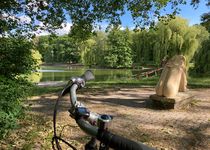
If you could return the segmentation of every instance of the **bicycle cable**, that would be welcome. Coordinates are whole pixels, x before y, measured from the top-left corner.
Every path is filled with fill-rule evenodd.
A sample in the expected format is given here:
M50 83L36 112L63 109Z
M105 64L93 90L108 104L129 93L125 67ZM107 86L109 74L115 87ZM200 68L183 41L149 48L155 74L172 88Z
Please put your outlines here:
M56 150L57 147L57 150L62 150L62 149L59 143L59 140L63 142L74 150L77 150L74 146L60 137L57 136L56 129L56 122L57 112L59 101L61 100L62 96L64 96L70 88L71 86L69 81L68 83L59 95L54 108L53 119L53 125L54 135L51 142L52 144L52 146L53 150ZM55 147L56 144L56 149Z

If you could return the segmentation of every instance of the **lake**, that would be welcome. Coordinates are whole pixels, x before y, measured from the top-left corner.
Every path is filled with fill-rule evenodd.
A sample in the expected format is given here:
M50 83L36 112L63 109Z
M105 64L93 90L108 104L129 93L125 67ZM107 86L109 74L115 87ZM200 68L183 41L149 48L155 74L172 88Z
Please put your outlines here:
M39 82L56 81L66 81L70 79L71 77L80 76L87 70L89 69L90 70L94 73L95 77L95 81L100 81L119 80L124 80L130 78L132 78L143 71L142 69L93 69L85 67L75 67L57 66L41 66L41 68L39 69L37 74L39 75Z

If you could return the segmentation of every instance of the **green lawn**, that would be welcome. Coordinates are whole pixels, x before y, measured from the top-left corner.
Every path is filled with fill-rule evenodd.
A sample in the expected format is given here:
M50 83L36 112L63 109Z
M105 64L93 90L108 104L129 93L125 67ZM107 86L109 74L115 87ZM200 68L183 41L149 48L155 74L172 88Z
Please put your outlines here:
M150 78L132 79L117 80L101 81L89 81L86 85L87 88L133 88L149 87L155 87L156 83L157 84L159 77L150 77ZM189 77L188 80L188 87L191 88L210 88L210 77ZM35 86L32 92L32 95L39 95L47 93L51 93L58 92L62 90L63 86L53 87L41 87Z
M194 88L210 88L210 76L208 77L189 77L188 82L189 87Z

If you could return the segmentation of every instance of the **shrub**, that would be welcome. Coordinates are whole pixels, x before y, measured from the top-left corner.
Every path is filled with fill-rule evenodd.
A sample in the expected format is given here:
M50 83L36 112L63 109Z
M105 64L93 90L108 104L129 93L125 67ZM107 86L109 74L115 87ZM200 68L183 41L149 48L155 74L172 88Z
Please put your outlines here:
M0 128L0 138L4 137L8 132L11 129L15 128L17 119L22 116L23 112L23 107L22 103L24 99L26 99L31 88L31 85L23 79L19 78L20 79L10 79L3 76L0 76Z
M33 44L28 40L22 37L18 37L20 38L0 38L0 74L6 77L14 77L18 75L29 73L33 70L36 69L36 60L34 59L33 58L32 52Z

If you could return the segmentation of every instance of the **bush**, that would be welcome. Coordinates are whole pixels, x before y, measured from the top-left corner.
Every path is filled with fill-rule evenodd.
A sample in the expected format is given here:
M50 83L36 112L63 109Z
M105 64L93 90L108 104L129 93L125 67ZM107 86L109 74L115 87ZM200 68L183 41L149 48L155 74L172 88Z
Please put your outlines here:
M0 74L6 77L14 77L17 75L19 75L29 73L33 70L36 69L36 61L37 60L33 59L32 53L33 43L26 39L22 37L18 37L20 38L0 38Z
M23 79L19 78L20 79L9 79L3 76L0 76L0 128L0 139L4 137L8 132L11 129L15 128L17 124L17 119L22 116L23 112L23 108L22 103L24 99L26 99L31 88L31 85Z

